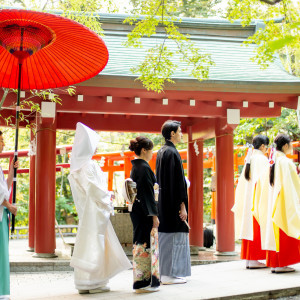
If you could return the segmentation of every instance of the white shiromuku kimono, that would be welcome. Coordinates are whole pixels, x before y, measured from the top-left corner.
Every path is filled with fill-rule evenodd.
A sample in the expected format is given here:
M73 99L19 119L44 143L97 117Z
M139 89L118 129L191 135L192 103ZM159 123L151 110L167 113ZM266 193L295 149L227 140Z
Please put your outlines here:
M110 214L113 208L111 200L111 195L107 188L106 177L96 162L92 161L92 157L96 149L97 144L100 138L98 134L83 124L77 123L75 138L72 153L69 180L75 205L78 213L79 221L79 225L73 254L70 265L74 268L75 285L78 290L90 290L105 286L109 279L121 271L131 268L131 265L121 246L110 221Z
M243 239L253 241L253 217L254 215L259 223L256 213L257 208L254 200L256 196L256 188L258 183L262 178L265 174L269 172L269 163L267 157L259 150L254 149L251 157L250 164L250 179L248 182L245 178L245 167L244 167L239 179L235 194L235 203L232 209L234 213L235 219L235 235L236 239Z

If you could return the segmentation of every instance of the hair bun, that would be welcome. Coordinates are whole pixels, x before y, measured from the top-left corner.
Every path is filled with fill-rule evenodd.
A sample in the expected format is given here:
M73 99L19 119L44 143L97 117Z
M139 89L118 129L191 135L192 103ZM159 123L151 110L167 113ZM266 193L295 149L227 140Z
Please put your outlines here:
M138 141L136 139L133 139L131 140L130 141L129 149L132 151L136 151L135 150L137 147Z
M153 148L153 142L149 139L143 136L139 136L134 139L130 140L129 150L134 151L137 156L139 156L141 155L141 151L144 147L145 150L152 150Z

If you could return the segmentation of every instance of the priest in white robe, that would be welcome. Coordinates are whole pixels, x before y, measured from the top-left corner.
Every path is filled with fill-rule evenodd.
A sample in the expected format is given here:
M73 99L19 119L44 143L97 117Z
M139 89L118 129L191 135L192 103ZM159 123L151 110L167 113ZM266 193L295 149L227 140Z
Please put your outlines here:
M111 198L111 194L107 189L106 177L97 163L91 159L95 151L100 138L98 134L88 127L81 123L77 123L76 131L72 153L69 180L73 196L79 219L79 225L73 254L70 265L74 268L74 276L75 286L79 291L79 293L96 293L109 291L107 284L110 278L122 271L131 268L131 264L125 254L121 246L110 221L110 215L113 210Z

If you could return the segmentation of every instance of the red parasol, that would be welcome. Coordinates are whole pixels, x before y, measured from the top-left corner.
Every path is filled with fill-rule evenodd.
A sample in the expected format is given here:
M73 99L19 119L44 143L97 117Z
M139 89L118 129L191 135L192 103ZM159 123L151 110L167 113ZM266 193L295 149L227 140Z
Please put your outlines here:
M93 77L101 72L108 62L108 51L102 39L95 33L86 27L74 21L58 16L47 13L26 10L2 9L0 13L0 53L0 86L2 87L18 89L18 93L16 115L16 122L15 161L17 160L19 117L19 112L20 90L33 89L46 89L66 86L78 83ZM16 195L16 168L14 171L13 202L15 203ZM12 232L14 229L14 217L13 215Z

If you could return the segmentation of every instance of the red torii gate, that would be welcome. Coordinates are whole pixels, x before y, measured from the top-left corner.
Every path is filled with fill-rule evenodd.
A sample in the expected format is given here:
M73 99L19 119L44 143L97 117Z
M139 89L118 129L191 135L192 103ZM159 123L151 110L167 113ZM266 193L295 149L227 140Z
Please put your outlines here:
M56 130L74 130L78 120L97 131L142 132L160 133L161 124L168 119L175 119L182 122L182 131L188 135L188 176L191 180L189 191L189 221L192 229L190 233L190 244L196 246L203 247L203 139L215 137L216 143L217 202L216 207L217 251L223 254L232 254L235 248L233 215L231 211L234 200L234 175L233 130L237 125L240 117L275 117L280 115L282 107L297 108L298 98L300 94L300 80L288 74L276 64L271 64L270 69L264 71L249 60L253 53L254 45L247 47L237 47L249 36L254 33L262 25L255 22L244 28L240 24L219 20L185 20L177 25L182 32L190 33L194 43L211 54L216 66L212 66L209 80L201 82L191 78L187 73L178 71L174 76L175 85L167 84L163 94L146 91L129 70L143 58L146 50L164 38L159 27L154 38L143 38L144 49L127 49L122 45L132 26L123 24L124 16L106 14L101 16L101 22L105 31L105 39L110 55L109 63L101 74L77 86L77 96L70 96L62 90L53 90L62 98L62 105L57 105L54 119L45 119L38 113L32 117L32 112L28 110L28 118L36 124L37 130L36 136L37 146L36 158L32 157L30 165L31 175L30 205L35 208L35 223L34 242L31 246L38 256L53 256L55 249L55 200ZM1 113L3 117L14 115L15 95L9 94L3 105ZM174 48L172 40L165 43ZM25 91L28 96L30 91ZM25 108L22 113L27 113ZM20 126L26 126L25 122Z

